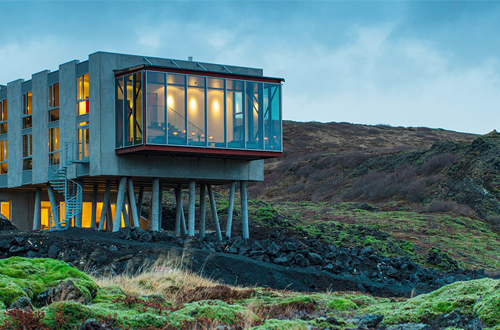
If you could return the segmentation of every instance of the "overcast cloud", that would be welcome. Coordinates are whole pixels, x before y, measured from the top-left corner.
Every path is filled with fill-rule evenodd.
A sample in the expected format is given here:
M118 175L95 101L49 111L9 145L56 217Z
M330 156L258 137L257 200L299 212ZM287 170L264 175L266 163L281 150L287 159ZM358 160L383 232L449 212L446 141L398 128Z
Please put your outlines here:
M416 2L258 1L224 1L62 2L12 2L0 0L0 85L21 78L30 79L32 74L46 69L57 70L59 64L75 59L86 60L89 54L98 50L182 59L192 56L199 61L264 68L265 76L284 77L284 119L304 121L343 121L368 124L388 124L398 126L424 126L484 134L500 126L500 2Z

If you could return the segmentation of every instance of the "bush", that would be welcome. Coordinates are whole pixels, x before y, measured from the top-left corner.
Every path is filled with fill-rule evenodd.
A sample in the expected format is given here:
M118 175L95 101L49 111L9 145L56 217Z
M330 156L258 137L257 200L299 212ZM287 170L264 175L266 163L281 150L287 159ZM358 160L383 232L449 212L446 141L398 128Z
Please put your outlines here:
M425 209L426 212L433 213L444 213L459 209L459 205L455 202L451 201L434 200L428 204Z
M431 158L422 166L421 171L422 173L427 175L438 172L444 169L449 167L459 159L460 155L452 153L447 153L445 154L441 154Z

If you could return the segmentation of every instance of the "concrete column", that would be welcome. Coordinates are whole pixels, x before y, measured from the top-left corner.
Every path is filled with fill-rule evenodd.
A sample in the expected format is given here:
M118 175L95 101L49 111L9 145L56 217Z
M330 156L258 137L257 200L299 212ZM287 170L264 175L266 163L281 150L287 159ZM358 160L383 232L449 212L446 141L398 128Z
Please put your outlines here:
M152 196L151 211L150 226L151 230L156 231L160 230L159 229L159 213L158 215L159 207L159 179L157 178L153 178Z
M140 186L139 191L138 199L137 204L137 212L139 221L139 225L137 226L138 228L140 224L140 220L142 215L142 207L144 191L144 186Z
M226 237L231 238L232 222L234 206L234 199L236 186L236 182L232 180L230 188L229 202L228 209L228 214L226 228Z
M130 211L132 215L133 223L133 227L140 227L140 222L136 203L135 198L134 188L132 178L128 178L128 189L130 206ZM139 196L142 199L142 197L140 193ZM142 200L141 201L142 204Z
M56 229L61 229L60 222L59 214L59 210L57 202L53 188L51 186L49 182L47 185L48 194L51 206L51 217L53 217L54 225ZM49 227L52 228L51 218L50 220L49 218Z
M49 71L46 70L35 74L32 77L32 132L34 138L32 142L33 154L33 159L32 180L33 184L44 183L48 181L48 166L49 162L48 149L48 124L48 75Z
M205 235L206 223L206 184L202 183L201 185L200 183L200 220L199 237L204 239Z
M211 184L207 184L207 187L211 206L213 218L214 220L215 226L219 241L222 241L222 236L221 232L220 225L217 212L215 200Z
M159 206L158 204L159 210L158 209L159 219L159 224L158 229L159 231L162 227L162 215L163 197L163 185L161 181L159 181Z
M59 122L60 132L60 144L61 148L65 147L67 142L71 142L77 140L77 110L76 106L77 90L77 77L76 73L78 61L77 60L60 65L59 69L60 95L60 118ZM74 148L69 148L68 150L61 153L61 164L64 164L65 158L70 159L75 159L77 150ZM67 172L68 178L76 178L76 167L72 166L69 167Z
M113 226L113 216L112 212L111 203L108 203L107 207L106 216L106 230L110 232ZM116 209L115 210L116 212Z
M183 235L188 235L188 232L186 224L185 214L184 212L182 198L181 201L181 206L180 204L181 210L181 214L182 222L181 220L182 231Z
M93 186L92 203L92 207L91 224L91 228L96 228L97 207L98 200L97 202L98 196L98 186L97 184Z
M127 181L127 177L121 177L119 183L115 212L113 227L113 232L116 232L120 230L121 226L121 218L123 207L124 209L125 192Z
M127 211L127 207L129 211L130 210L129 199L127 194L125 194L125 198L124 205L122 211L124 223L124 227L130 227L130 219L129 212Z
M248 217L247 196L247 182L245 181L240 181L241 206L242 218L242 226L243 238L249 238L249 230Z
M108 212L108 206L110 205L109 201L110 197L111 181L109 179L106 183L105 193L104 193L102 209L100 219L99 226L98 230L102 231L104 228L106 219L106 215ZM109 230L109 226L107 229Z
M181 233L182 210L182 185L180 184L179 183L175 189L176 207L176 220L175 235L180 237Z
M8 187L17 187L22 185L22 152L23 148L22 133L22 84L23 80L20 79L15 81L8 83L7 95L8 109L8 171L7 175L8 179Z
M40 230L41 228L41 188L37 188L36 190L35 199L34 209L33 226L33 230Z
M188 222L188 235L194 237L195 233L195 206L196 194L195 187L196 189L196 184L195 180L190 180L189 183L189 201Z
M81 211L77 214L75 216L75 227L81 228L82 226L82 220L83 202L83 180L80 179L76 181L78 185L82 188L82 196L80 202L80 209ZM76 185L75 188L75 196L78 191L78 187Z

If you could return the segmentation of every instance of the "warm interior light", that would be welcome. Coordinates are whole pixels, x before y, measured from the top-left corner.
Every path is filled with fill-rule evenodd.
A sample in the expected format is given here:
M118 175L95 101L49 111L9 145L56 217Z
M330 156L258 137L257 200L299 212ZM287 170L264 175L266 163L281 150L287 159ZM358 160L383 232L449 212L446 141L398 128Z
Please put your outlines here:
M209 139L212 140L213 140L213 136L209 136Z
M195 134L194 132L191 133L193 137Z
M182 133L185 134L186 132L186 130L182 130Z
M177 132L173 132L173 135L177 135L178 133Z
M203 138L206 136L203 134L201 134L200 137Z
M195 99L193 98L191 98L189 105L190 103L190 107L191 111L196 111L197 109L197 103Z
M167 105L169 108L173 108L174 106L174 100L172 96L168 96L167 99Z
M216 99L213 103L213 107L212 107L214 112L218 113L220 109L220 106L218 101Z

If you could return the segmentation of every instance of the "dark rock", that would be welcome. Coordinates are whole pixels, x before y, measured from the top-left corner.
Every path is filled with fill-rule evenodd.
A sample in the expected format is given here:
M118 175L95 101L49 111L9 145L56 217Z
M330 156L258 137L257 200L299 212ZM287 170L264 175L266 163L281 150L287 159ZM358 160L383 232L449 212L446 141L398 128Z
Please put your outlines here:
M93 319L88 319L90 320L87 320L81 325L79 330L110 330L114 328L110 327L109 327L105 324L99 322Z
M359 318L359 326L365 327L370 329L373 328L377 327L377 325L381 323L384 317L384 316L380 314L376 315L371 314L369 315L365 315Z
M113 245L111 245L108 249L108 251L113 252L115 252L119 250L117 246Z
M120 233L119 235L120 239L126 240L130 240L131 238L131 230L133 230L129 227L125 227L125 228L120 229Z
M174 242L176 244L181 247L185 246L184 245L184 240L182 238L178 237L177 237Z
M273 261L275 264L282 265L287 265L289 262L288 256L287 258L286 256L284 257L275 258Z
M328 317L324 320L328 323L332 325L338 325L340 324L336 318L332 317Z
M316 265L321 265L323 263L323 259L319 254L315 253L309 253L308 256L308 258L311 264Z
M252 243L250 247L253 250L264 250L264 249L260 243L256 241Z
M293 243L289 242L287 242L283 245L282 250L286 252L292 251L296 251L297 249L297 245Z
M278 256L280 249L276 244L274 241L268 246L266 253L267 251L267 253L269 256L274 257Z
M9 250L11 245L10 244L7 240L1 240L0 243L0 250Z
M334 268L333 264L330 263L328 264L324 267L322 268L325 270L330 272L334 271L335 267Z
M58 246L54 244L49 247L47 255L49 258L56 259L58 257L60 250Z
M12 244L10 245L19 245L17 246L24 245L26 241L26 239L24 237L20 236L17 236L13 238L10 243Z
M9 248L9 253L12 254L17 254L28 251L29 248L26 246L11 246L10 250Z
M301 254L296 254L294 258L295 262L301 267L306 267L310 266L310 263L308 259L306 258Z
M66 281L62 281L55 287L42 292L38 296L38 302L44 305L48 305L54 302L63 301L75 301L83 304L87 304L91 302L92 297L87 296L82 292L78 290L73 281L68 280ZM94 293L90 293L95 296L95 291Z
M37 257L37 253L33 251L28 251L26 254L27 257L30 258L35 258Z
M152 239L152 235L147 232L145 232L140 235L138 240L141 242L150 242Z
M238 249L234 247L230 247L225 251L228 253L234 254L238 254Z
M11 221L10 221L2 215L0 215L0 231L16 231L17 229L12 223Z
M458 274L454 276L453 280L456 281L468 281L469 279L466 275L462 274Z
M34 309L30 298L28 297L20 297L11 303L10 308L11 309L20 309L24 310L27 308L32 310Z
M365 248L360 251L360 255L365 256L371 255L373 251L371 247L366 247L368 248Z

